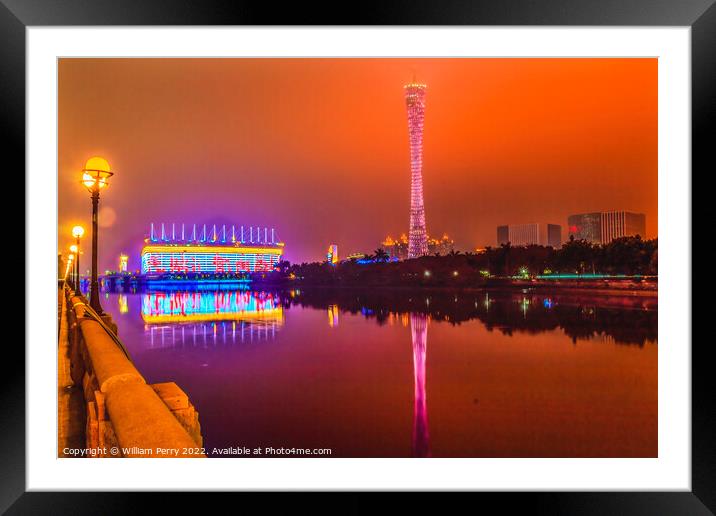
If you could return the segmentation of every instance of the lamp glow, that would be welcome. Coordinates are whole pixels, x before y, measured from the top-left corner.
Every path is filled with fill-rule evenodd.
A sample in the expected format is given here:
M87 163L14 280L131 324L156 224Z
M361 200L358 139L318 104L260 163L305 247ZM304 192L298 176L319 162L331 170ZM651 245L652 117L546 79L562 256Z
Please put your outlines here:
M78 225L79 226L74 226L72 229L72 236L76 238L80 238L83 237L84 233L84 229L83 227Z
M101 189L109 185L108 180L113 174L106 159L96 156L88 159L83 170L82 182L87 189L91 190L95 188Z

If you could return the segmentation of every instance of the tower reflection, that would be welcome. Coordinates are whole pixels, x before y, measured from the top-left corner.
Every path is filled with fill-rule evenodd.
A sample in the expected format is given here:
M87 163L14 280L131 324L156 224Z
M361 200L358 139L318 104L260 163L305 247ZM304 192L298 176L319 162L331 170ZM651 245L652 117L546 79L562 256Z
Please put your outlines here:
M416 313L411 313L410 318L414 371L414 417L412 446L413 456L420 457L426 457L430 456L429 443L429 435L426 390L426 363L427 329L428 318L426 314Z

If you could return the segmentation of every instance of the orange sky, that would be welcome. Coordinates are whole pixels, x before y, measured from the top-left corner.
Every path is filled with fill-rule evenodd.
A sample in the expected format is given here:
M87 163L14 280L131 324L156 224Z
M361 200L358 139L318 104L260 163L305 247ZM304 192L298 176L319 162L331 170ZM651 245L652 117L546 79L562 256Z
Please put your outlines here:
M329 243L338 243L340 253L374 250L385 235L408 231L410 176L407 119L402 86L415 76L427 85L423 174L428 233L450 233L460 250L495 244L497 224L551 221L562 225L565 238L567 216L573 213L620 209L647 213L647 237L657 237L657 59L61 59L59 66L59 229L61 250L69 241L70 227L79 222L89 227L91 201L79 182L79 171L87 158L98 153L108 159L116 173L109 188L102 193L100 268L115 268L119 252L130 252L130 269L139 268L139 251L150 222L220 223L272 226L286 243L286 258L297 262L322 259Z

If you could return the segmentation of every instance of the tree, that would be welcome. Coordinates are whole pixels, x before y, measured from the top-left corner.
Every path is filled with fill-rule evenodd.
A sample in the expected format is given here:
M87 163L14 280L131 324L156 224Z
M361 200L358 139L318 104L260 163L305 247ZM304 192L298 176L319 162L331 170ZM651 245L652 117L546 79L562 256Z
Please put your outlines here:
M497 260L496 266L499 271L500 272L505 275L510 275L511 271L510 257L512 253L512 247L510 242L500 244L500 247L497 251Z
M389 254L382 248L377 248L373 257L377 262L385 262L389 261Z
M288 273L292 267L289 261L285 260L280 260L276 265L277 270L282 274L288 274Z
M656 244L655 244L652 252L648 270L649 274L658 275L658 249L656 248ZM656 241L651 241L654 242Z
M575 272L584 273L585 271L594 272L599 256L599 247L585 240L576 240L570 235L570 240L562 246L562 248L556 253L555 262L555 268L561 272Z

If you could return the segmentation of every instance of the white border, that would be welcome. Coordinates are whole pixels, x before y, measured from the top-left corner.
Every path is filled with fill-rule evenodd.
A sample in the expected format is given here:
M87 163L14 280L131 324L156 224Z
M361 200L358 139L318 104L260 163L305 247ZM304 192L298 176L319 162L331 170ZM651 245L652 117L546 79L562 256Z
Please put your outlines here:
M283 489L357 489L690 490L690 404L690 307L691 250L690 189L690 28L472 28L173 28L67 28L30 27L27 32L27 192L28 291L27 302L27 490L89 490L155 489L172 490ZM107 57L112 56L401 56L526 57L530 56L659 57L659 173L660 302L659 335L659 459L271 459L163 460L144 459L80 460L56 459L56 405L55 316L55 291L56 245L47 230L57 218L56 175L57 56Z

